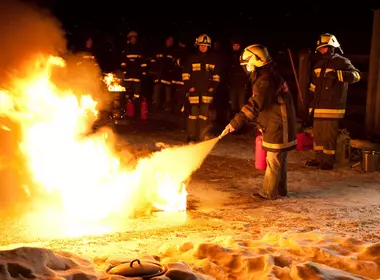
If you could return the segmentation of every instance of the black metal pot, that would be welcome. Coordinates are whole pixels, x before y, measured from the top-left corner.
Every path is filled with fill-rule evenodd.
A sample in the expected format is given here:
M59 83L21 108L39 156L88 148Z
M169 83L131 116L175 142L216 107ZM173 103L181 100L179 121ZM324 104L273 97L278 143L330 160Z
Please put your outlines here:
M122 263L114 266L111 266L105 271L110 274L123 276L128 278L139 277L143 279L150 279L154 277L163 275L167 272L167 268L163 265L157 262L147 261L141 261L138 259L134 259L134 260Z

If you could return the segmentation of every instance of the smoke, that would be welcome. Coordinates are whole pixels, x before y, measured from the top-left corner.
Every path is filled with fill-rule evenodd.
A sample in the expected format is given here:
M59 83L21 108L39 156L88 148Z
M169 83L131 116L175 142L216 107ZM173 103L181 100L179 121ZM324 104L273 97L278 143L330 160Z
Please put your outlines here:
M70 90L78 95L89 94L99 103L98 108L104 108L111 99L110 95L103 94L103 86L101 72L99 66L89 62L81 62L82 58L82 54L75 55L68 52L65 33L60 22L47 10L25 3L15 0L0 0L0 7L0 88L7 85L16 76L28 75L35 66L29 63L34 63L35 59L38 55L51 55L63 57L67 64L65 68L55 68L52 74L52 80L61 90Z
M58 55L64 52L66 48L66 42L64 32L61 28L59 21L54 18L49 12L15 0L2 0L0 3L0 39L1 43L0 48L0 83L4 84L15 71L21 71L25 62L30 60L34 56L39 53Z
M21 76L26 75L25 69L27 69L26 64L35 56L39 54L52 54L57 55L64 52L66 47L66 41L59 22L55 19L47 12L21 2L12 0L0 0L0 88L8 88L14 75ZM0 200L1 210L5 210L14 209L16 202L25 201L28 195L23 189L23 185L28 183L24 180L24 172L25 168L22 163L22 157L17 153L19 143L22 136L18 125L6 118L0 117L0 124L2 128L0 131Z
M15 78L22 78L31 75L36 68L35 62L38 57L51 55L63 57L67 62L67 66L63 68L55 68L52 74L52 81L61 89L70 90L78 95L91 94L96 101L101 95L101 89L102 83L100 77L101 72L97 65L87 63L82 64L78 63L79 57L67 52L65 34L59 21L51 15L49 11L15 0L0 0L0 90L5 89L12 93L12 84ZM18 146L22 138L20 127L5 116L0 116L0 213L10 208L14 209L16 205L28 201L28 196L33 195L25 191L24 186L29 184L23 159ZM100 102L100 106L104 106L108 100L104 100L104 102Z

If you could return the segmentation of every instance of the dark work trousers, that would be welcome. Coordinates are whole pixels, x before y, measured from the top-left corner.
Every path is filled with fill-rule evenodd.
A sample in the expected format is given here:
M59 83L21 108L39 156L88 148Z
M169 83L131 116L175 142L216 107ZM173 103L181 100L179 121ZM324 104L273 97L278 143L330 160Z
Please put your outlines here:
M213 97L208 94L199 96L194 95L194 93L190 93L189 100L190 105L189 109L189 113L187 123L187 137L188 141L196 141L203 140L208 133L210 129L209 122L209 113L210 105L212 101Z
M319 163L325 162L329 164L334 164L336 148L337 144L337 140L339 132L339 120L323 119L314 119L313 126L314 150L316 154L316 161L321 162Z
M152 106L156 112L157 111L164 105L163 108L167 110L172 110L172 100L173 90L172 85L165 84L161 83L156 83L153 88L152 105ZM162 104L162 99L164 99L164 104ZM164 96L162 96L162 93L164 93Z
M264 177L264 181L262 187L259 192L259 196L260 195L268 199L276 199L280 196L287 196L287 151L279 152L272 152L268 151L266 159L267 165Z
M233 115L237 114L246 103L246 93L245 86L244 84L242 85L231 85L229 91L229 97L232 113Z
M134 82L127 81L125 84L128 99L132 101L134 105L135 115L135 116L139 116L140 112L140 108L141 92L141 82Z

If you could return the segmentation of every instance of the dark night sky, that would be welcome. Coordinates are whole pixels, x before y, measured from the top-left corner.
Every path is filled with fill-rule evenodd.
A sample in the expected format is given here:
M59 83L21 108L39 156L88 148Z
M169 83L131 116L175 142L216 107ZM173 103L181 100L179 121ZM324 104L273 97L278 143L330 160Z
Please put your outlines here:
M342 0L330 1L251 1L247 2L229 1L222 5L220 1L176 1L172 3L154 2L150 5L148 1L118 1L110 0L106 1L72 0L39 0L40 3L50 6L54 13L62 22L65 28L75 35L93 34L108 33L118 36L126 33L131 29L136 29L140 34L144 38L172 33L186 36L189 42L193 42L196 36L203 31L215 38L227 38L232 35L238 34L245 38L246 43L263 43L269 46L281 48L285 46L295 48L313 47L320 33L329 32L336 35L346 53L354 53L361 54L369 53L372 28L373 10L380 8L380 1L358 1L351 3Z

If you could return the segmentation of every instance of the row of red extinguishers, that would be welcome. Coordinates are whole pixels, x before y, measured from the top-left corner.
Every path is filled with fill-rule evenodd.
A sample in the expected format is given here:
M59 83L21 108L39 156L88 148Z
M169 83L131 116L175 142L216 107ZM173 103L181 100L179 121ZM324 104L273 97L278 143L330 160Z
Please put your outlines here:
M140 119L143 120L147 120L148 116L148 104L147 100L143 97L140 104ZM126 105L125 112L126 110L126 116L129 117L134 117L135 115L135 104L129 99Z

